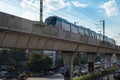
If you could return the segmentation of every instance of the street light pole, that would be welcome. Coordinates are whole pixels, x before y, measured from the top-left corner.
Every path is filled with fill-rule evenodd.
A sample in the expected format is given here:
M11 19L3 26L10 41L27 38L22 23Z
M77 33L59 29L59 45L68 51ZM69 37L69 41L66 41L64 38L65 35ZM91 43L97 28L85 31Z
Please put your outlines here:
M103 43L105 39L104 40L105 36L105 20L104 20L99 21L102 22L103 30Z

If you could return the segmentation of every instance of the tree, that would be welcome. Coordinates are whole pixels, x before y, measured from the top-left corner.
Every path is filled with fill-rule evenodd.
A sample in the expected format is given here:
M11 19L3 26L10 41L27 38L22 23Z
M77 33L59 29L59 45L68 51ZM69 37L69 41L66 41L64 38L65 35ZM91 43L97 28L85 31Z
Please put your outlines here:
M63 59L57 59L55 62L56 67L63 67L64 66L63 61Z
M10 61L9 56L9 51L7 50L3 50L1 51L0 52L0 64L8 64L9 59Z
M87 63L87 59L85 55L86 54L80 53L76 55L73 62L74 65L86 64Z
M15 72L15 67L13 66L8 66L8 72Z
M26 53L24 49L13 49L9 51L11 52L10 53L12 57L16 60L25 60L26 58Z
M40 53L35 53L31 54L31 56L29 60L27 62L27 69L33 72L36 72L45 71L45 72L51 67L52 63L51 57L50 59L47 55L41 56Z
M9 51L11 58L11 60L13 64L16 68L17 70L24 71L25 67L26 63L25 65L26 61L26 54L25 49L12 49ZM22 62L22 63L21 64L21 62ZM19 67L20 66L22 67Z

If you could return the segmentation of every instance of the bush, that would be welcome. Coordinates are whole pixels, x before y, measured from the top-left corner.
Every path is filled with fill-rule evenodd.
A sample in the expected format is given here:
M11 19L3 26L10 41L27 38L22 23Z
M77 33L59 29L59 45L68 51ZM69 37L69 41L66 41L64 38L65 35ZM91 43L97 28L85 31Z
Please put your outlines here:
M73 80L90 80L91 77L93 77L89 74L85 75L75 79Z
M98 72L98 71L93 74L94 76L98 76L102 73L100 72Z

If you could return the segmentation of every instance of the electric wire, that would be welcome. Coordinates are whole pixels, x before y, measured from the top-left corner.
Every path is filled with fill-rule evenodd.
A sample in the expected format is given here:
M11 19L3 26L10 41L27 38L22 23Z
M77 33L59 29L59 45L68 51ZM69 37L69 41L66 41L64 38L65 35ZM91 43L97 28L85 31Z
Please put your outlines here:
M4 0L2 1L11 5L13 5L17 7L21 8L25 10L31 11L37 14L39 14L39 11L37 11L38 10L40 9L38 8L37 8L34 6L30 5L26 3L24 4L31 6L29 7L34 7L32 8L36 9L36 12L35 10L33 10L26 8L21 7L15 4L10 3L12 2L4 1ZM71 12L63 11L70 14L68 15L70 15L79 19L81 19L79 17L74 14L70 13ZM48 12L44 11L50 15L55 15L55 14ZM107 29L105 30L107 30L113 33L113 32ZM14 1L14 3L18 3L16 2ZM45 15L44 15L44 16L48 17ZM79 9L78 11L80 12ZM86 16L88 17L87 14ZM17 0L19 1L21 0ZM115 32L114 34L116 34ZM76 9L76 8L75 7L75 9Z

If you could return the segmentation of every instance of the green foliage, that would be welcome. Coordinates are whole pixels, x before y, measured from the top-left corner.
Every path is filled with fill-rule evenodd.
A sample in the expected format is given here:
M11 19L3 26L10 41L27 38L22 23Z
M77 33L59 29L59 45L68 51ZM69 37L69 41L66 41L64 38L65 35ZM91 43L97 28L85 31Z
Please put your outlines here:
M50 59L47 55L41 56L42 55L38 53L34 53L30 56L32 57L27 61L27 69L33 72L36 72L45 71L51 67L52 62L51 57Z
M25 60L26 58L26 53L24 49L11 49L13 50L9 50L11 51L9 52L14 59L17 60Z
M102 72L98 71L94 73L93 76L98 76L102 74L100 73Z
M26 61L26 54L24 49L10 49L12 50L9 49L7 50L1 50L0 53L0 65L6 65L13 66L17 69L15 70L23 70L25 66L23 65L22 67L18 66L21 64L20 61Z
M89 74L82 76L78 78L73 79L75 80L90 80L91 77L93 77Z
M63 61L63 59L57 59L55 63L55 64L57 67L61 67L64 66Z
M96 63L98 61L101 61L101 56L99 55L97 55L95 59Z
M6 61L9 61L9 51L5 50L1 50L3 51L0 51L0 64L4 64L8 62Z
M74 59L73 64L73 65L86 64L87 62L87 58L86 60L85 54L77 54Z
M79 65L81 61L79 54L77 54L77 57L76 55L73 61L73 65Z
M8 72L14 72L15 71L15 67L13 66L8 66Z

